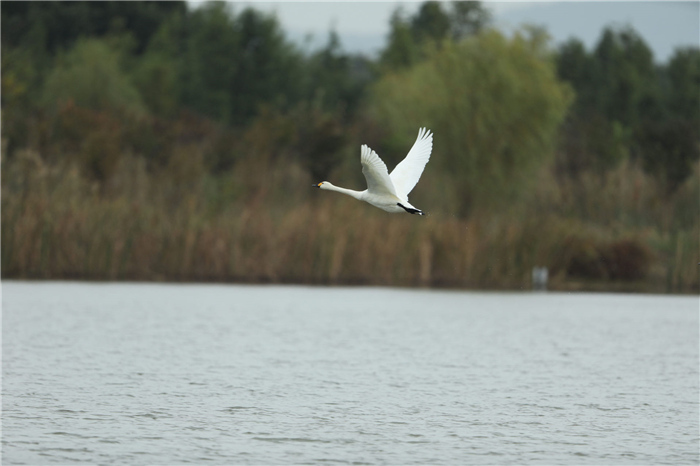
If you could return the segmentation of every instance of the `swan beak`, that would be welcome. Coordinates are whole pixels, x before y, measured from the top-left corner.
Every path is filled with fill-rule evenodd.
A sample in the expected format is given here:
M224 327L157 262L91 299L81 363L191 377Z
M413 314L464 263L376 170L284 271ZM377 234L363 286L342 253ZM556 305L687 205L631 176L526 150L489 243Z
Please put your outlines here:
M320 187L322 183L318 183L318 184L311 185L314 187L320 188Z

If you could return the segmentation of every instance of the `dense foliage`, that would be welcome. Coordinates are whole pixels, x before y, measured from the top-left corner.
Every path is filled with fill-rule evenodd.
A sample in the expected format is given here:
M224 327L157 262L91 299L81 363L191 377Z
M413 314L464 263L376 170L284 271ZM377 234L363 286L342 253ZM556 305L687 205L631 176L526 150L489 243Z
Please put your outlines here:
M675 191L692 173L691 167L700 156L700 48L682 48L677 50L666 66L655 65L651 51L640 36L630 28L615 30L607 27L594 50L589 53L578 39L572 39L558 49L557 63L559 75L573 86L577 97L566 132L566 153L562 162L573 175L585 168L603 171L613 168L628 158L640 161L647 172L658 177L669 193Z
M335 31L320 50L304 52L287 38L276 16L228 3L79 2L2 2L2 276L25 277L264 280L510 287L526 285L532 265L548 265L557 287L624 280L659 290L697 289L698 219L700 136L700 48L679 48L668 63L658 64L643 38L629 27L605 29L592 51L575 38L553 49L544 30L527 26L510 38L492 27L489 10L478 2L424 2L412 16L395 11L385 47L376 59L345 52ZM435 215L419 228L398 217L358 217L359 207L331 195L320 199L304 187L327 178L359 189L363 182L357 159L361 142L377 149L391 169L407 151L419 126L429 126L436 134L433 157L411 200ZM391 262L373 265L373 257ZM405 240L392 242L392 232Z
M534 37L526 37L519 34L509 40L496 31L489 31L458 42L447 42L427 53L425 60L404 72L388 73L375 85L371 104L377 119L385 123L390 133L407 140L414 134L415 121L433 129L441 137L434 151L434 167L449 175L449 184L455 187L460 212L466 215L476 206L489 209L502 208L531 189L536 173L553 158L557 131L564 117L570 98L569 88L558 80L552 62L544 57L546 52ZM401 153L399 139L387 152Z

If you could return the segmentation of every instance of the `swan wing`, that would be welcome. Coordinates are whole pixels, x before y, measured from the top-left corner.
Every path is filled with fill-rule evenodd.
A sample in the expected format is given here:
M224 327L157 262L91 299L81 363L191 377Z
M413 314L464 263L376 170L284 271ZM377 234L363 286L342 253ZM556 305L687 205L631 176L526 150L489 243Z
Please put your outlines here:
M390 177L397 193L401 196L408 196L417 183L431 155L433 135L430 131L425 128L421 128L414 144L403 161L400 162L391 173Z
M388 195L396 196L396 191L389 175L386 165L376 153L366 145L362 145L361 150L361 159L362 171L366 179L368 190L371 194Z

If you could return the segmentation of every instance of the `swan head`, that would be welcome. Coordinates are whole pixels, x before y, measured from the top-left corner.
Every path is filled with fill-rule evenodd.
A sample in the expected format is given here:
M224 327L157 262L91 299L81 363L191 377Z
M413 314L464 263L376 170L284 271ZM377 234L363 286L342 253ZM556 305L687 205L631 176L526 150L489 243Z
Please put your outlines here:
M322 182L312 185L313 186L322 189L329 189L334 186L329 182L327 181L322 181Z

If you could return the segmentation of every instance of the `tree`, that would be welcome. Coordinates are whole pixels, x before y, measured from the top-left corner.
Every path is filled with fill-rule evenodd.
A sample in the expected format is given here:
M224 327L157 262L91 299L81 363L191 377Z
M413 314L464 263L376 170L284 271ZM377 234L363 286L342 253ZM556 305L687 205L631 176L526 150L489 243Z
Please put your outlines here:
M43 101L46 107L55 108L69 101L79 106L95 110L126 111L142 113L144 109L140 95L120 68L118 53L109 47L105 41L97 39L80 39L69 52L59 58L56 65L47 77L43 92Z
M576 112L585 116L598 113L610 121L616 121L627 127L633 127L645 116L658 111L658 80L652 52L640 36L630 27L615 29L609 27L604 29L594 51L589 54L579 40L572 39L560 46L556 55L558 75L572 85L576 92Z
M386 47L382 52L380 60L381 64L390 69L395 69L410 66L425 58L428 48L435 45L439 46L444 40L458 40L480 33L490 24L491 14L477 1L457 1L451 2L451 8L446 11L441 2L429 1L422 3L416 14L406 19L398 8L391 17L389 38Z
M587 52L583 43L578 39L572 38L562 44L558 49L556 57L556 63L558 76L562 79L570 83L576 91L575 108L580 111L589 111L596 103L595 99L596 85L595 68L596 64L594 58Z
M412 137L419 126L428 126L437 134L431 165L453 179L461 202L461 213L466 215L476 208L501 207L528 190L536 171L553 156L555 137L571 100L569 88L557 79L554 64L532 39L519 34L511 40L495 31L489 31L457 43L445 43L443 48L432 52L425 61L405 71L384 75L372 90L372 112L390 134L390 140L397 141ZM386 148L388 153L399 153L397 142Z
M607 27L602 31L600 39L592 52L587 52L581 42L575 39L570 40L559 47L556 57L559 77L570 83L576 92L575 104L566 124L562 146L564 150L559 161L559 167L573 176L578 170L592 169L600 173L616 167L626 157L645 158L644 152L654 146L649 140L651 134L659 135L667 131L659 127L649 133L650 125L659 124L667 117L664 105L659 71L653 62L652 52L638 33L630 27L616 28Z
M350 55L343 53L339 38L335 31L330 31L327 46L308 57L304 68L305 86L304 98L316 103L326 110L335 112L344 117L352 116L358 108L368 83L373 79L374 75L370 61L361 55Z
M675 115L700 123L700 47L685 47L677 49L666 67L665 73L668 83L666 101L669 111Z
M235 58L240 52L240 40L234 19L223 2L210 2L199 7L187 16L182 27L185 38L179 61L182 83L182 104L205 115L227 121L232 120L232 87L237 71L237 62Z
M491 14L488 10L484 9L481 2L477 1L451 1L452 10L450 17L451 26L450 27L453 38L456 40L475 35L483 31L491 22Z
M592 170L602 173L618 165L629 154L629 131L624 128L620 122L610 119L602 105L601 94L610 82L602 79L599 73L600 69L597 57L586 51L584 44L578 39L572 38L559 47L556 54L557 75L573 86L575 97L573 107L563 128L562 149L557 162L557 169L569 175L574 176L583 170Z
M661 118L648 114L638 128L636 152L640 155L646 171L657 176L663 184L668 194L672 193L692 174L692 166L700 157L700 49L695 47L677 49L666 67L662 71L663 85L663 110Z
M387 69L398 69L407 67L418 61L419 53L418 45L413 37L410 25L403 17L400 9L397 9L392 15L390 22L390 30L386 48L381 52L380 61Z
M105 1L68 1L28 2L10 1L2 3L2 44L11 46L30 45L44 49L50 53L71 47L80 37L103 36L117 28L130 31L136 39L136 53L142 53L149 41L151 36L168 16L175 12L185 13L187 6L185 1L139 2Z
M424 42L428 40L436 41L440 41L447 37L450 31L450 17L444 12L440 3L436 1L428 1L422 3L418 11L411 21L411 27L413 36L420 42Z
M230 88L233 106L232 121L238 123L246 122L256 114L261 104L271 104L279 106L288 105L299 97L301 73L299 67L301 57L297 50L287 41L276 18L262 13L251 8L246 8L236 19L237 27L239 32L240 48L238 52L233 58L236 62L237 72Z
M595 76L593 82L597 89L596 95L598 99L597 108L609 119L630 127L635 126L645 114L649 114L658 110L658 96L655 91L658 85L656 72L653 61L653 54L642 38L631 27L616 30L611 28L604 29L602 36L593 53L595 60Z
M209 2L199 7L188 15L181 25L169 26L173 34L185 36L181 50L175 50L176 56L171 58L178 62L182 83L182 104L203 114L229 123L240 124L250 121L262 104L282 105L299 97L300 91L298 83L300 79L300 56L293 46L286 41L277 20L273 17L252 9L245 9L237 16L224 2Z

